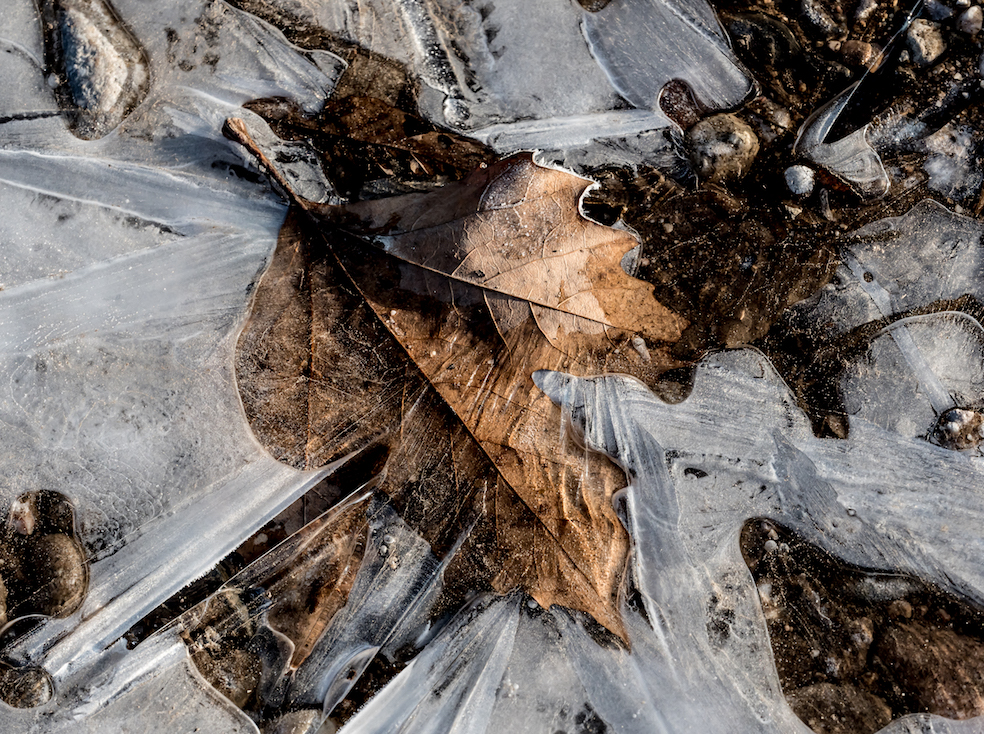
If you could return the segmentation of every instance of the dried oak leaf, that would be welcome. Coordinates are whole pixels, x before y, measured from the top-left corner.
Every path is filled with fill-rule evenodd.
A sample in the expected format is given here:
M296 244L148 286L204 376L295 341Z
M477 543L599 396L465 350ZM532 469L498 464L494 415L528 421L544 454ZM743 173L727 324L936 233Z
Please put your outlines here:
M411 82L405 70L396 62L359 51L348 58L348 65L323 109L315 116L307 115L296 103L283 99L254 100L245 106L266 120L277 135L283 139L307 141L320 156L324 170L339 194L345 197L377 196L410 191L429 190L462 177L480 165L496 159L494 152L477 141L436 127L432 123L406 110L416 108Z
M577 205L589 182L572 175L536 166L527 154L498 162L438 191L336 207L299 202L308 215L306 232L299 218L289 219L240 341L237 373L247 415L260 441L278 457L301 466L318 466L382 440L393 450L380 486L437 549L448 549L463 531L470 534L452 565L471 583L504 592L521 586L544 607L557 604L585 612L618 636L625 636L617 610L629 540L612 506L612 495L625 484L621 471L602 456L574 448L563 430L559 409L533 384L532 373L541 368L577 373L628 372L650 382L675 363L666 353L687 323L654 300L651 286L626 275L619 262L637 243L631 235L585 220ZM242 127L231 135L249 145L248 135Z

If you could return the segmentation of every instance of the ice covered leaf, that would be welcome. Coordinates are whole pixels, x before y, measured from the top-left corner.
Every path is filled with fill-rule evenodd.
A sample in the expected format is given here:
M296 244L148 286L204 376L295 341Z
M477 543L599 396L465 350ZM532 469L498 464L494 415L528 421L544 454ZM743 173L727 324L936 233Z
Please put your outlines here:
M338 209L319 208L319 215L378 246L387 253L441 276L609 327L637 333L649 339L666 342L677 340L686 322L655 301L652 285L627 275L621 266L622 257L639 244L630 234L591 222L579 214L579 200L590 182L567 173L538 166L522 154L476 170L468 179L423 196L397 197L348 205Z
M591 508L609 539L592 539L598 548L582 542L567 552L552 536L559 518L548 528L488 463L468 432L452 432L451 455L442 441L448 416L435 415L433 389L408 359L386 327L394 321L383 305L381 320L365 302L346 273L327 253L311 254L312 246L283 234L272 268L259 287L254 313L241 339L238 373L247 413L259 438L281 458L317 466L341 454L400 438L409 445L387 472L393 479L392 493L409 514L428 519L427 536L436 540L456 533L490 513L491 531L499 535L504 553L496 544L479 553L486 584L538 586L566 589L565 602L582 608L600 595L590 583L578 582L569 554L580 549L582 564L600 557L595 574L604 573L600 588L610 598L615 592L621 569L618 550L625 547L620 528L602 496L593 500ZM441 483L434 474L451 470L452 493L445 500L460 509L455 514L434 517L433 500ZM547 466L561 475L580 475L576 460L546 456ZM310 282L312 291L302 300L284 288L288 283ZM378 261L359 273L366 288L380 272ZM483 484L491 485L494 502L486 506ZM560 436L544 425L551 446ZM542 504L531 486L526 499ZM298 365L299 371L280 371L285 364ZM607 470L608 483L615 486L618 479ZM509 565L498 555L516 554ZM552 597L544 593L540 596L548 605ZM559 578L571 578L572 584L560 583ZM567 597L585 597L577 603Z
M405 443L411 406L433 389L467 429L463 442L477 442L477 454L450 458L479 481L495 485L500 502L477 506L474 523L491 513L499 545L483 563L488 583L503 591L522 585L545 607L557 603L589 612L610 630L622 632L615 608L626 546L624 532L610 504L620 482L617 470L602 460L572 456L556 426L557 410L532 383L531 372L544 366L583 372L621 370L652 377L674 364L658 346L679 337L682 321L654 300L650 285L626 276L619 263L635 242L630 236L582 219L576 206L586 182L574 176L539 168L524 155L479 170L466 180L431 193L341 206L300 203L323 240L304 241L296 229L285 228L272 268L259 287L253 315L239 343L239 384L254 431L276 456L299 465L315 466L378 441ZM229 132L263 158L241 123L233 121ZM430 460L424 450L436 440L431 436L413 448L417 463ZM464 488L465 497L449 500L463 505L474 488ZM402 497L407 488L396 485L391 492Z
M566 0L549 0L531 5L521 0L504 0L494 3L435 0L339 2L308 5L270 0L235 0L240 5L269 19L290 34L337 44L353 44L404 64L422 83L416 100L421 116L437 124L467 134L503 154L534 149L576 171L617 163L659 162L672 166L677 156L672 141L664 134L673 124L657 105L660 88L678 77L707 94L701 101L714 108L736 106L751 91L751 82L735 64L711 8L704 2L682 3L644 2L625 5L592 2L582 7ZM595 41L589 42L583 29L591 25ZM633 104L642 99L640 109L627 109L626 98ZM591 52L596 41L600 54Z
M159 604L205 573L318 479L276 463L255 442L243 420L232 368L235 336L247 311L246 297L272 250L285 211L266 188L233 173L245 173L218 131L220 121L258 95L289 97L302 107L321 105L343 63L325 53L300 54L274 29L221 3L187 0L160 6L127 0L113 0L119 16L148 53L120 51L127 65L149 60L147 99L98 140L82 140L65 125L74 118L57 112L40 64L25 63L42 57L38 19L19 2L5 16L5 48L15 49L0 69L11 90L24 90L40 79L40 94L6 99L0 160L0 201L4 210L0 358L10 379L0 394L0 419L5 427L1 508L30 490L57 490L74 505L89 588L77 609L52 599L36 612L65 615L17 625L4 650L5 659L26 670L45 670L54 692L46 709L0 710L3 730L78 728L91 715L91 731L118 727L129 707L115 706L115 727L100 716L136 689L134 676L154 688L153 672L115 643ZM223 705L197 676L181 677L199 695L194 704L204 726ZM75 9L116 43L96 12L102 3L59 2L48 7ZM61 544L60 560L77 549L62 538L44 542ZM178 681L161 676L148 699ZM69 581L64 564L51 570Z
M332 97L315 116L282 99L258 100L246 106L267 120L280 138L306 142L315 148L339 195L348 198L375 198L381 195L431 189L462 177L482 164L495 160L492 152L477 141L435 126L415 113L411 81L402 66L390 60L360 52L352 55Z

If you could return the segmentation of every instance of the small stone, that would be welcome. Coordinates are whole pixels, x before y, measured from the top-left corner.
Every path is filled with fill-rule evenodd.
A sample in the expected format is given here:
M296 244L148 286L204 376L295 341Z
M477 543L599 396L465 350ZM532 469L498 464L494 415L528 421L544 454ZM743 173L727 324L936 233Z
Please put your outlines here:
M37 520L36 493L29 492L22 495L12 502L9 512L7 522L8 529L20 535L27 536L32 535Z
M870 68L877 59L880 52L878 48L872 44L867 42L856 40L847 40L840 45L839 52L845 64L852 67L859 67Z
M20 668L16 668L0 663L0 698L9 705L16 708L32 708L43 704L50 700L53 690L50 678L42 668L29 666Z
M933 441L944 448L955 450L976 449L984 438L984 414L968 409L954 408L947 411L940 416L931 436Z
M33 541L29 553L30 564L33 572L32 579L37 585L37 590L31 597L37 613L55 616L64 616L75 610L81 603L87 590L87 573L84 556L80 547L74 540L65 534L56 533L42 536Z
M786 169L784 176L786 184L790 191L797 196L807 196L813 191L815 183L815 175L812 169L803 165L793 165Z
M888 609L888 613L890 617L895 618L911 619L913 612L912 606L908 601L904 600L896 600L890 603Z
M946 47L939 26L935 23L921 19L915 19L909 27L906 38L908 48L912 62L921 67L927 67L935 63L945 51Z
M974 5L964 11L959 17L957 21L957 28L960 32L973 36L979 34L984 26L984 12L979 5Z
M687 131L686 143L697 174L701 179L709 181L724 181L741 179L748 172L759 149L759 141L751 127L733 114L719 114L703 119Z
M950 18L954 13L953 9L946 4L937 0L927 0L924 6L926 15L934 21L941 21Z
M861 0L858 5L855 15L856 22L865 22L878 7L878 0Z
M815 37L829 39L842 34L844 30L832 16L823 0L801 0L801 14L805 21L805 29L812 32Z

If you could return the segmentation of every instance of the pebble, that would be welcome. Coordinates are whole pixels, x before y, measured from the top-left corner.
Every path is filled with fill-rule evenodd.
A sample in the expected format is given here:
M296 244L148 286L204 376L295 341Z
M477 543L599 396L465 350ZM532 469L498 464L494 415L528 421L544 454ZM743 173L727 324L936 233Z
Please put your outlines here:
M759 141L751 127L733 114L717 114L702 120L687 131L686 143L698 177L707 181L724 181L741 179L750 169L753 161L759 150Z
M917 66L927 67L935 63L945 51L946 47L939 26L923 19L917 19L912 22L907 32L906 40L911 59Z
M844 30L828 12L823 3L818 0L801 0L801 13L808 28L813 30L815 34L823 38L831 38L842 34Z
M73 98L78 106L84 110L103 113L111 112L125 92L129 70L127 60L88 14L70 5L64 14L62 32L66 71Z
M32 708L43 704L50 700L53 693L53 687L49 676L42 668L29 666L20 668L11 667L5 664L0 664L0 698L9 705L16 708Z
M840 44L839 52L845 64L854 67L863 67L870 68L878 58L879 49L871 43L857 40L847 40Z
M32 534L37 521L36 498L36 493L29 492L22 495L12 502L8 515L7 524L8 529L20 535L27 536Z
M925 4L925 12L928 17L935 21L945 20L951 17L954 13L953 9L938 0L928 0Z
M903 618L906 619L911 619L913 612L912 606L907 600L895 600L889 604L888 611L889 616L895 619Z
M984 13L980 6L974 5L963 12L959 17L957 21L957 27L960 32L974 36L980 33L984 24Z
M797 196L807 196L813 191L815 183L815 175L812 169L804 165L793 165L786 169L784 176L786 184L790 191Z
M34 579L39 588L32 598L40 613L55 616L65 616L79 606L87 590L87 574L84 556L80 547L74 540L65 534L57 533L40 537L33 544L30 561Z
M878 0L861 0L858 5L855 15L856 22L865 22L878 7Z
M968 409L954 408L947 411L940 416L932 436L933 440L940 446L953 450L965 450L977 448L984 437L984 414Z

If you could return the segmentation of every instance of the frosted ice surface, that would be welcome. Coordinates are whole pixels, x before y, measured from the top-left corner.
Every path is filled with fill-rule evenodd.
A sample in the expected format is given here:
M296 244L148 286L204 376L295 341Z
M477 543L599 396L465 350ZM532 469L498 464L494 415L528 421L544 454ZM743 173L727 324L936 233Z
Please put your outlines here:
M702 103L712 108L728 109L738 106L753 92L752 84L739 67L731 53L723 31L711 7L700 0L639 0L635 2L613 2L597 13L585 13L583 21L584 32L593 53L622 96L637 108L657 109L660 92L668 81L678 79L686 81Z
M864 196L877 197L886 194L891 183L878 154L868 139L868 124L837 140L827 140L837 120L859 89L860 82L856 82L811 115L801 126L794 147L795 152L806 157L848 183Z
M952 212L935 202L926 199L901 216L882 219L865 226L853 233L849 251L862 269L857 276L847 267L840 267L833 281L812 297L793 308L794 318L815 319L820 323L829 323L833 334L839 334L885 316L865 289L865 272L870 274L871 280L889 295L891 312L903 313L939 302L953 301L967 294L984 301L984 255L981 244L982 228L978 221Z
M246 100L265 95L283 95L310 109L319 107L345 64L329 54L302 54L285 42L280 32L222 3L182 1L158 4L119 0L115 9L146 47L152 71L148 98L113 131L95 142L73 137L61 118L34 115L56 107L38 64L41 42L31 1L6 5L1 74L6 88L22 91L15 106L5 94L3 114L18 118L0 124L0 202L6 215L0 229L3 289L0 293L0 423L4 439L0 501L5 506L26 489L57 489L75 502L84 546L93 557L89 593L81 609L65 620L48 620L10 652L15 660L42 665L54 676L56 698L36 711L16 711L0 706L0 727L7 731L58 728L63 711L82 711L90 731L118 731L120 718L132 703L133 727L152 715L146 704L165 689L177 707L171 714L225 731L256 729L236 710L219 715L219 699L190 669L187 657L167 669L133 673L140 683L115 710L116 693L134 686L121 672L139 658L111 646L130 626L173 593L207 571L251 533L319 479L283 466L262 451L247 429L235 385L232 366L236 335L248 307L249 295L275 244L285 208L269 189L233 175L242 158L220 135L221 121ZM99 705L82 706L81 690Z
M683 731L808 732L782 699L754 586L740 554L737 536L746 517L766 516L780 520L841 558L867 567L901 567L980 601L984 591L978 560L983 549L978 530L984 510L980 462L853 418L850 441L815 439L789 392L765 359L748 350L722 354L699 365L692 396L678 405L663 404L640 383L624 377L581 379L543 371L535 376L539 386L564 407L589 447L604 451L624 468L631 483L623 492L624 515L633 539L632 574L641 598L624 607L631 652L613 642L599 644L571 614L557 609L543 611L520 595L478 602L458 615L344 730L348 732L484 732L507 726L513 732L560 730L577 715L582 723L596 717L613 731ZM978 724L919 716L897 721L884 731L975 731ZM944 532L937 519L950 506ZM722 400L733 412L721 412Z
M949 124L924 139L923 143L930 154L923 166L929 177L928 185L933 189L954 199L964 198L978 188L981 182L981 171L970 163L973 159L970 152L974 143L974 136L971 130L964 126Z
M139 685L126 697L105 699L99 687L52 711L48 731L96 733L104 732L207 731L250 734L258 731L255 724L238 709L207 685L190 659L185 644L178 638L168 635L152 639L138 651L128 656L106 675L114 685L103 686L103 690L119 689L138 681ZM167 707L161 707L161 701L167 701Z
M661 162L667 155L667 142L653 137L651 133L673 126L657 105L659 92L671 79L684 79L709 107L734 107L751 92L751 82L738 67L711 8L705 3L656 0L613 4L598 14L587 13L571 0L524 1L380 0L290 4L267 0L267 6L289 6L292 13L310 18L349 41L404 62L417 71L424 83L420 99L421 112L429 119L469 133L503 153L542 148L570 167L600 165L624 158L629 162Z
M971 317L957 312L907 318L872 339L867 356L850 364L841 385L848 413L866 421L913 438L927 438L935 424L937 416L952 407L978 407L984 394L984 329ZM892 336L902 329L906 330L924 363L923 370L930 370L930 376L915 370ZM935 379L945 394L943 406L934 405L933 395L926 383Z
M417 535L388 507L373 511L368 548L345 606L334 616L307 659L298 667L287 696L291 707L302 705L318 707L323 704L326 711L333 709L345 696L377 652L399 634L401 626L413 628L425 622L428 605L420 602L437 594L441 570L427 543Z

